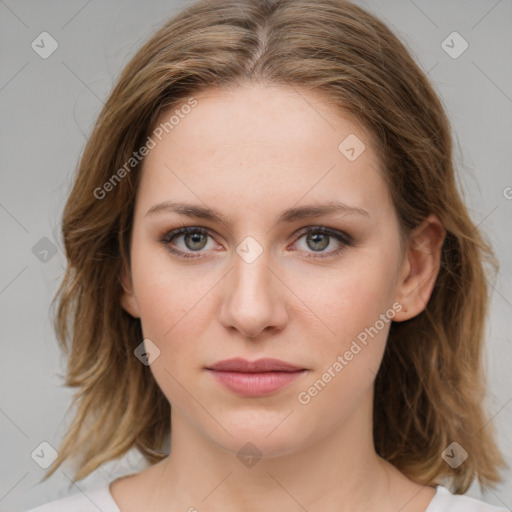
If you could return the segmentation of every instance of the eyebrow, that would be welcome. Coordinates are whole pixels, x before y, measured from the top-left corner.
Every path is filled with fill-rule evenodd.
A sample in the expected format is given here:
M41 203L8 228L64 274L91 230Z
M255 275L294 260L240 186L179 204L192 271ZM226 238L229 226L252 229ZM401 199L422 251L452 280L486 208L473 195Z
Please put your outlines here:
M370 214L364 209L339 202L332 201L327 203L305 205L300 207L293 207L285 210L278 215L275 223L291 223L295 221L308 218L312 218L335 213L352 214L363 216L370 218ZM147 211L146 216L153 215L159 213L174 213L194 218L207 220L225 225L229 224L228 218L219 211L208 207L180 202L171 202L167 201L155 205Z

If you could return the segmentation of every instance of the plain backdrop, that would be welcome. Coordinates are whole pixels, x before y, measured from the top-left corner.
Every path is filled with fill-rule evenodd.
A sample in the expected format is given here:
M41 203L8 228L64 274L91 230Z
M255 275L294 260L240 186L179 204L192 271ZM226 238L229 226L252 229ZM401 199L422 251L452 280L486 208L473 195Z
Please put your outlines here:
M155 0L145 1L84 0L56 1L0 0L0 173L0 218L2 230L0 285L0 303L2 319L0 410L1 447L0 462L0 511L19 511L111 480L123 474L138 471L140 457L133 452L123 459L107 465L70 487L71 470L61 468L49 481L39 484L44 472L32 455L45 442L58 449L66 425L64 417L73 392L62 385L65 364L52 329L49 305L63 274L64 262L60 232L60 218L72 175L98 113L122 68L150 34L188 2ZM512 316L512 245L511 238L512 188L512 0L365 0L357 3L378 15L399 35L428 75L441 98L452 121L455 137L455 157L471 214L492 243L502 266L497 280L493 283L486 362L489 376L488 402L501 447L510 466L512 461L512 375L510 371ZM478 485L473 485L468 494L512 509L512 471L503 472L504 482L494 490L481 494ZM43 49L32 46L45 37L45 52L58 45L52 55L42 58Z

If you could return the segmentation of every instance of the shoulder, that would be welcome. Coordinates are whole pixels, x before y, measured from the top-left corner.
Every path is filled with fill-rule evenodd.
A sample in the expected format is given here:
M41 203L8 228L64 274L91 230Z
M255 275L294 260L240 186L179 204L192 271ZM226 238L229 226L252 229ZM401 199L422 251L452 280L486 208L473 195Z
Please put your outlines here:
M436 494L425 512L508 512L507 509L487 504L484 502L467 496L451 494L448 489L438 484Z
M109 491L109 484L104 484L84 491L76 492L66 497L35 507L25 512L98 512L99 509L103 512L121 512Z

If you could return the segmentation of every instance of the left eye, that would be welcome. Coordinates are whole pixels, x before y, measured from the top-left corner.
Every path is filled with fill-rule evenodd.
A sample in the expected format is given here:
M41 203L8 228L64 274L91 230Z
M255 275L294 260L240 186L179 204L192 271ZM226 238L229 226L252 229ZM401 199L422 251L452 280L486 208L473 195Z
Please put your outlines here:
M321 257L325 257L323 254L328 247L333 245L332 242L333 238L336 241L335 245L348 245L348 241L346 239L336 232L332 232L329 230L317 228L315 229L310 229L298 239L297 243L303 239L306 247L306 253L308 248L314 252L312 253L322 253ZM327 252L328 255L335 253L339 250L339 247Z
M335 230L323 227L310 227L300 235L295 244L303 239L306 245L306 249L298 249L305 253L305 258L321 258L334 256L338 254L351 244L351 240L349 236ZM197 227L183 227L165 234L161 241L171 253L183 258L195 258L200 257L200 254L195 255L192 253L201 253L206 248L210 235L207 229ZM331 245L332 238L336 240L338 247L328 252L324 251ZM182 239L184 246L179 247L176 241Z
M350 236L336 230L324 227L308 227L298 239L299 242L303 237L307 248L312 249L312 252L304 251L306 258L325 258L339 256L347 247L352 245L352 240ZM330 251L326 252L324 250L331 245L331 240L335 238L338 247Z

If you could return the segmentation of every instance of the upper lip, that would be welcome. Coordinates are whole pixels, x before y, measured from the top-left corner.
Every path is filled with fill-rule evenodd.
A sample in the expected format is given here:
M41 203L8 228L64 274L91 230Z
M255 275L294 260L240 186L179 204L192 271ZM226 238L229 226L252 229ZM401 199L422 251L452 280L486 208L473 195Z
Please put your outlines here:
M207 367L209 369L219 371L251 373L276 371L289 372L304 370L305 369L277 359L269 358L263 358L251 362L242 358L233 358L231 359L223 360Z

